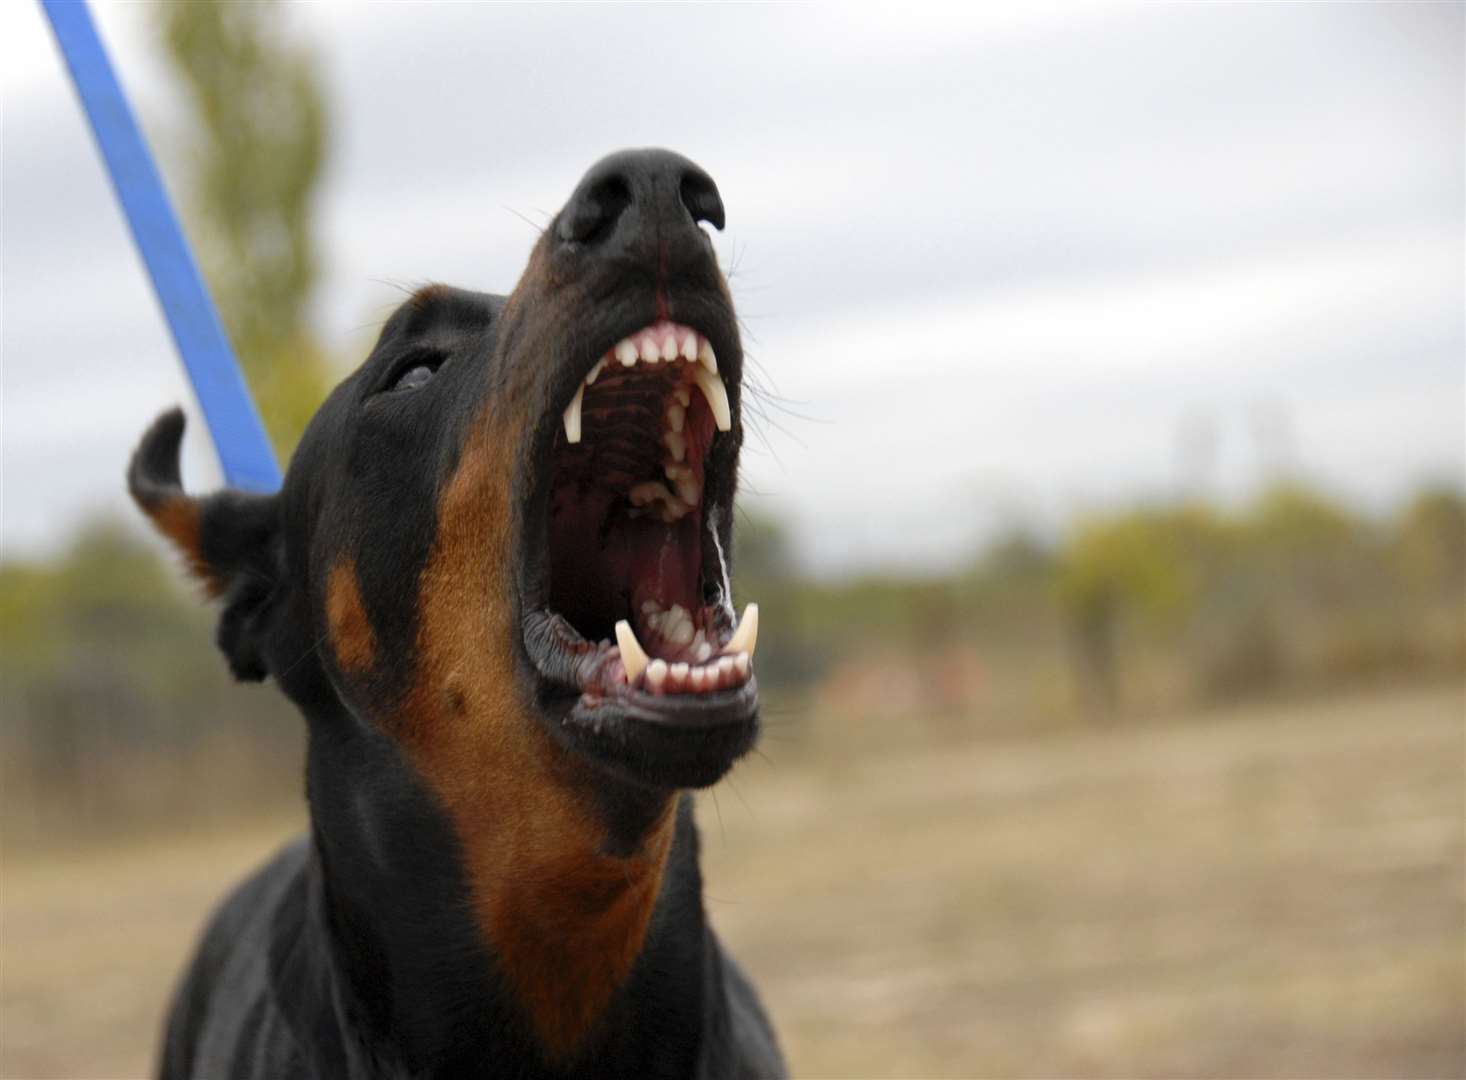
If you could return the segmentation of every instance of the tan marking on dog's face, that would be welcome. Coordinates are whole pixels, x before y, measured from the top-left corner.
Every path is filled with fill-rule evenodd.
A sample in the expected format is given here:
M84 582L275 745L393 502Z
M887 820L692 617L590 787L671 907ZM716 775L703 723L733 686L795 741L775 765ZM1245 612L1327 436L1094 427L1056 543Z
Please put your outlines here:
M326 615L330 642L338 667L344 672L359 673L369 671L375 663L376 649L375 635L362 602L358 578L353 560L346 558L335 563L330 570L326 593Z
M529 419L511 379L475 422L454 472L439 496L435 543L421 577L419 596L418 669L405 705L386 724L444 805L462 845L476 922L549 1059L564 1062L584 1043L640 951L672 838L673 800L638 852L625 859L602 854L606 834L589 801L590 785L604 781L554 743L519 693L516 669L517 612L513 584L514 471Z

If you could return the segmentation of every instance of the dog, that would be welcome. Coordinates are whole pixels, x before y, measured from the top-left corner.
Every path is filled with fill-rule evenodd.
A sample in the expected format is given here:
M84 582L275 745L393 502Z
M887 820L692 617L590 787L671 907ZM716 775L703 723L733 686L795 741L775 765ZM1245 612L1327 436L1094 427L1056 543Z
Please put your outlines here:
M728 557L742 424L742 351L733 305L704 224L723 229L725 211L715 182L690 160L662 149L616 153L594 165L536 243L522 277L507 297L434 285L417 290L386 322L369 357L331 393L306 429L278 494L185 495L179 479L182 412L164 413L145 434L127 470L131 495L220 605L216 642L238 680L273 679L306 717L309 832L239 886L215 913L174 998L162 1041L160 1075L172 1078L413 1077L774 1077L786 1074L776 1037L751 983L720 945L705 916L690 790L714 784L756 743L756 606L735 614Z

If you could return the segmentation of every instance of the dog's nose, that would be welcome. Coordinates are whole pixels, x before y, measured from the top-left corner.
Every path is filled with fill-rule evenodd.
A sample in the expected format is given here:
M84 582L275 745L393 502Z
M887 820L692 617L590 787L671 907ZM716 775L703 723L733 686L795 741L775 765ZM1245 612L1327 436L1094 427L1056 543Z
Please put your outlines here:
M560 240L596 248L602 255L639 257L654 253L659 245L681 247L691 240L703 241L698 225L705 221L721 231L725 223L724 208L716 185L708 174L689 159L663 149L644 149L618 152L603 159L586 174L558 218L557 235Z

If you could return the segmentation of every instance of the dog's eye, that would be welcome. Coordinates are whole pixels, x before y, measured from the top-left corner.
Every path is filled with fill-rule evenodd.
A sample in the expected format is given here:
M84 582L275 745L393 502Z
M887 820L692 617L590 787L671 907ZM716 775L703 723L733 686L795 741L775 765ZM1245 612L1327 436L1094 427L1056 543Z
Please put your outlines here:
M416 389L428 383L435 373L435 369L425 364L418 364L405 371L393 384L391 389L395 391Z
M446 360L446 356L433 350L413 350L415 351L401 357L391 373L387 375L378 392L410 391L420 389L431 380Z

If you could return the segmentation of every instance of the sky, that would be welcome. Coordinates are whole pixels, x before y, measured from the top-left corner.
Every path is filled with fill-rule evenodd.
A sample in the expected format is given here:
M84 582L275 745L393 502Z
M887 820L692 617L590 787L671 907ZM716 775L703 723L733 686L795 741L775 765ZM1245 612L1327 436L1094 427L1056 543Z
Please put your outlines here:
M1286 473L1382 513L1422 483L1466 479L1466 5L1395 3L796 7L305 4L281 12L321 61L335 129L317 220L325 268L313 310L321 337L346 370L361 360L405 287L433 280L507 293L536 235L598 157L622 146L665 145L698 161L720 184L729 227L717 237L764 397L743 460L745 506L786 520L805 568L818 573L958 566L987 537L1015 526L1054 530L1084 511L1192 491L1239 501ZM4 255L0 318L0 541L8 558L56 551L76 524L103 512L128 515L121 470L150 418L190 393L37 4L0 5L0 255ZM176 194L188 123L139 5L93 5L102 33ZM194 419L184 480L201 491L221 482L201 425Z

